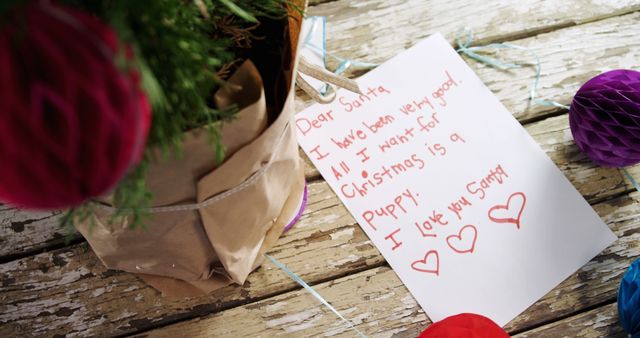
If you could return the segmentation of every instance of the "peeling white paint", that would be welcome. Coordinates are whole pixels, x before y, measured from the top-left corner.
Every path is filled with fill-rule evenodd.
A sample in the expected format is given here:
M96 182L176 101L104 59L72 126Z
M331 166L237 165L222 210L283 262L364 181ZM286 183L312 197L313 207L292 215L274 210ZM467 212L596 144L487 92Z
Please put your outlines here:
M287 302L281 301L283 302L278 302L274 304L267 305L265 309L266 312L269 313L275 312L280 310L287 306Z
M329 267L334 269L339 267L347 263L355 262L359 260L361 258L355 254L351 254L345 258L337 260L333 260L329 259L327 260L327 264Z
M92 297L96 297L100 296L106 292L105 288L98 288L94 290L93 291L91 294Z
M346 237L353 238L353 233L354 235L355 228L351 227L350 228L346 228L342 230L337 231L331 234L330 235L331 239L334 240L335 240L342 237Z
M265 324L268 328L272 328L279 327L283 325L296 323L298 322L302 322L311 318L315 316L319 316L322 317L322 313L319 308L311 309L296 313L288 314L276 319L267 320Z
M385 293L373 299L374 302L377 302L385 300L390 298L396 295L394 294L396 293L390 292L386 293Z

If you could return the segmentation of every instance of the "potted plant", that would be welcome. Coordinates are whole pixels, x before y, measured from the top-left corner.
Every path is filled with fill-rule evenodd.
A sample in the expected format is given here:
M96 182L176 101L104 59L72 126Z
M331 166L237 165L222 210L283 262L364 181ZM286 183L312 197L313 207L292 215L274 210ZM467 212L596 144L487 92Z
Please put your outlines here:
M206 293L233 282L242 284L252 270L261 264L264 251L270 248L303 207L305 190L303 174L291 121L293 114L292 84L303 4L281 0L201 0L191 1L143 0L43 1L14 1L0 6L0 185L0 202L33 209L68 208L65 220L79 230L106 266L135 273L170 297Z

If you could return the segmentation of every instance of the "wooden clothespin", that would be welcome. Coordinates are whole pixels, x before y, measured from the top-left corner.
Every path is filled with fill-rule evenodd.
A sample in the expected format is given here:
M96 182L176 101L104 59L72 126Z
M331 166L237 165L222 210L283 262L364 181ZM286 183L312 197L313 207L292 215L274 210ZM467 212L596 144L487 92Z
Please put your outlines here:
M362 93L358 85L355 81L342 76L337 75L319 66L310 63L302 56L299 61L298 72L296 79L296 83L317 102L325 104L334 101L336 96L337 87L343 88L350 91L361 95ZM320 93L303 78L300 73L305 74L328 84L332 89L330 95L324 95Z

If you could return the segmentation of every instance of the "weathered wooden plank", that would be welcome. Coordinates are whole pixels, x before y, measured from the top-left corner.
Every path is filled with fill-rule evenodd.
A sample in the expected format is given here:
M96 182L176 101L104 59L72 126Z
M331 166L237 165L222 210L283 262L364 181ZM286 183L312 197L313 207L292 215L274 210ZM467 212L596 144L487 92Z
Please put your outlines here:
M323 3L327 3L336 0L309 0L308 3L310 7L313 6L318 5Z
M537 52L543 67L538 96L569 104L572 96L583 82L602 71L618 68L640 68L640 40L634 37L640 35L640 26L636 24L640 18L640 12L624 16L540 35L533 38L507 42L528 47ZM503 71L480 64L467 58L469 64L492 91L521 123L553 112L558 112L557 108L538 106L529 106L528 97L534 74L533 67ZM390 48L397 54L405 48L392 44L370 50L370 57L385 60L379 54ZM301 99L296 102L298 111L313 103L306 95L300 95ZM308 166L307 177L315 177L320 175L313 166ZM350 50L360 45L351 43L344 46L345 54L355 52ZM531 59L529 54L512 54L513 56ZM571 132L567 129L563 131L570 141ZM365 17L361 20L381 21L378 19ZM346 23L339 22L338 26L347 25ZM302 157L308 162L308 157ZM328 27L333 23L329 22Z
M64 232L59 225L60 212L43 211L45 212L24 211L4 205L0 205L0 258L12 255L19 255L40 250L44 247L64 243Z
M565 1L558 3L535 0L522 0L517 2L491 1L486 2L434 0L428 1L382 0L363 0L359 1L339 0L310 7L308 15L326 15L328 23L329 50L339 52L354 58L365 58L373 62L382 62L421 39L437 31L454 34L462 27L469 27L477 33L478 43L498 42L510 40L584 23L622 15L640 9L640 2L636 0L611 0L607 1L589 0Z
M26 328L35 333L75 333L80 335L129 333L181 319L217 311L293 289L297 285L280 271L276 271L270 264L250 276L249 281L242 287L227 287L211 295L177 301L170 301L159 297L155 291L130 274L106 270L90 251L84 251L79 246L23 259L2 265L2 278L0 289L0 336L14 334ZM271 254L311 284L382 265L385 261L323 181L310 184L310 199L309 208L298 225L281 238ZM640 228L640 210L637 192L633 198L625 196L598 204L595 208L622 239L593 263L588 265L557 290L562 290L556 295L567 301L558 302L555 295L549 296L539 302L529 313L519 317L515 327L523 327L578 308L613 297L613 280L621 273L640 247L635 231ZM398 287L403 286L391 270Z
M71 250L62 250L3 265L2 294L4 298L1 304L10 305L8 299L21 304L16 316L3 319L0 323L23 318L16 323L30 323L39 314L42 326L35 325L33 329L63 331L83 330L83 326L73 326L55 313L75 310L76 316L85 323L87 332L93 332L103 319L114 323L104 327L105 332L129 332L173 319L212 311L293 288L296 284L282 276L274 277L254 273L244 288L229 287L211 296L174 303L159 299L154 291L129 274L106 271L91 252L83 252L76 248ZM309 207L300 223L288 234L282 238L273 253L310 282L324 280L382 264L382 258L324 182L315 182L310 185L310 196ZM571 143L567 129L566 116L559 116L528 125L528 130L557 163L561 164L579 190L593 199L601 199L626 189L617 170L595 168L584 163ZM69 305L66 293L77 295L77 301ZM126 298L141 299L134 304L126 305ZM97 317L95 304L101 304L99 309L105 317ZM36 299L45 302L33 304ZM39 291L40 285L44 285L44 290ZM640 174L636 166L634 173ZM125 307L128 312L123 314Z
M325 183L316 182L310 185L310 198L309 207L301 223L289 234L284 237L273 252L285 254L285 262L298 271L309 281L323 280L380 264L384 261ZM566 116L559 116L528 125L528 130L548 153L565 171L580 191L592 200L601 199L627 189L619 173L614 170L593 167L580 156L570 140ZM59 286L73 293L81 293L87 290L107 290L111 285L111 290L125 290L132 285L145 299L156 299L154 292L130 275L118 273L113 274L113 281L100 275L105 272L92 253L78 253L72 250L70 254L63 250L62 260L55 253L26 260L26 265L46 271L50 269L61 269L54 262L73 261L65 270L68 275L63 274L45 275L28 270L19 273L22 277L12 283L14 287L40 282L53 283L56 278L69 278L74 275L83 276L87 268L99 277L78 282L71 278ZM209 311L251 298L258 298L294 287L293 283L286 279L265 280L258 275L249 280L251 286L242 290L238 296L238 288L230 288L215 295L220 299L216 305L204 305L211 302L207 297L194 301L186 301L175 306L167 306L165 302L136 304L130 311L136 314L131 321L143 327L155 321L165 321L170 309L186 316L204 308ZM120 295L112 293L99 300L92 300L88 302L99 301L107 308L114 306L115 310L106 310L104 312L117 311L111 318L119 318ZM4 265L2 271L9 271L8 280L23 267ZM146 322L143 318L158 308L167 309ZM29 289L22 294L14 295L10 299L30 298ZM48 320L56 321L55 317L42 321L53 327L57 326ZM34 305L33 311L44 312L43 308ZM50 298L49 294L39 294L37 298ZM640 173L637 166L634 170L636 176ZM136 329L133 325L125 330Z
M538 144L562 171L582 195L591 202L607 198L618 193L634 190L633 186L618 169L601 167L596 165L580 152L573 140L569 126L568 115L564 114L526 125L525 128ZM627 169L635 177L640 177L640 164Z
M577 337L591 338L610 337L608 338L618 337L622 338L627 336L622 327L619 325L617 311L617 303L613 303L570 317L564 319L550 324L545 325L529 331L514 335L513 338L544 337L564 338Z
M634 192L633 196L624 196L595 206L596 210L621 239L558 286L506 327L508 331L521 331L562 316L568 316L595 305L605 303L614 299L618 282L630 262L637 258L640 247L638 238L640 227L640 209L638 205L640 194ZM227 336L354 336L352 332L337 318L304 290L297 290L204 317L156 329L143 335L149 337L168 337L179 335L194 337ZM378 337L414 337L429 324L429 320L391 269L387 267L379 267L314 286L317 291L365 334ZM609 329L599 330L598 324L611 323L611 317L604 321L597 319L592 328L596 332L617 332ZM576 326L568 332L591 332L581 328L576 320ZM265 271L276 270L275 266L267 265ZM551 333L563 332L549 328ZM553 333L544 337L559 337Z
M191 337L274 337L278 336L301 337L319 337L323 336L350 337L357 336L334 314L304 290L290 292L265 300L225 311L221 313L191 321L183 322L145 333L138 337L169 337L176 334ZM426 327L429 323L425 315L392 270L386 267L380 267L314 286L318 292L361 331L368 336L387 337L403 332L406 327ZM270 265L267 269L278 269Z
M593 163L579 151L573 140L569 126L568 115L564 114L526 125L525 128L546 153L562 171L584 197L591 202L607 198L613 195L633 190L633 186L618 169L600 167ZM635 177L640 178L640 164L627 169ZM310 176L312 170L317 170L310 161L308 157L304 156L305 163Z
M569 179L588 200L595 201L633 189L630 182L616 169L598 167L581 154L573 142L569 128L567 115L562 115L526 125L527 130L556 164L560 167ZM52 213L38 213L22 212L9 208L0 211L0 241L3 245L0 249L0 257L8 254L41 250L49 245L58 244L64 241L64 230L59 227L58 222L59 215ZM318 178L319 174L306 155L301 152L305 163L306 177L311 181ZM640 164L629 169L630 173L636 177L640 177Z
M314 11L322 8L317 14L327 14L327 48L329 52L362 61L382 63L435 32L441 32L450 42L454 42L460 28L467 25L473 28L480 44L489 41L507 42L529 48L539 56L542 68L538 96L568 104L581 84L602 71L619 68L640 68L640 41L636 38L640 33L640 28L637 24L640 13L619 16L597 22L554 31L523 39L516 38L529 32L546 31L555 25L562 26L575 19L577 23L624 12L630 12L640 10L640 1L581 1L556 3L531 0L505 3L495 2L475 3L471 5L445 0L435 6L430 2L419 2L414 9L399 12L398 1L371 0L363 2L338 1L314 7ZM490 67L466 58L469 65L517 119L524 122L544 116L558 108L539 106L529 106L529 91L534 78L534 57L526 52L502 51L501 58L524 62L524 67L505 71ZM298 111L311 104L312 100L305 95L296 103ZM516 20L504 21L503 17L514 17L520 13L527 13Z
M83 336L104 334L133 332L155 324L213 311L294 288L295 283L283 276L268 272L253 273L243 287L227 287L209 296L173 301L162 298L151 288L131 274L107 270L86 246L75 246L14 261L0 265L0 337L13 336L21 332L30 332L34 334L73 333ZM384 261L357 226L325 182L316 182L309 185L309 198L308 207L300 221L293 229L280 239L273 252L286 257L285 262L298 261L291 267L299 269L306 265L307 279L318 280L362 269ZM314 266L316 258L327 264L322 266Z
M0 298L2 298L0 312L4 314L14 310L19 311L13 318L26 317L25 321L3 324L8 317L0 317L0 333L10 333L23 328L26 332L36 330L42 334L50 324L52 332L70 332L89 334L134 332L160 322L166 322L210 312L222 307L233 305L290 289L294 285L284 277L275 276L269 271L254 274L250 280L251 284L241 288L231 288L211 296L174 303L162 300L156 302L157 294L130 275L105 271L91 253L83 252L79 246L69 250L62 250L2 265L3 276ZM293 241L278 246L278 257L297 271L305 271L303 278L313 281L323 280L381 264L381 258L366 240L350 218L341 225L334 217L346 211L333 209L334 199L317 196L315 202L328 213L307 214L305 220L300 224L307 233L292 232L280 241ZM620 178L615 172L592 171L590 176L578 176L584 181L604 175L614 187L616 193L622 191ZM592 196L597 199L609 196L605 190L609 185L601 181L593 190ZM573 170L584 165L579 162L566 162L566 170ZM13 272L28 268L24 274L4 275L6 265ZM558 152L566 151L561 141L542 145L551 148L558 143ZM315 266L329 255L326 251L335 251L326 265ZM638 56L636 50L629 54L613 54L621 58ZM610 25L609 31L623 29L618 25ZM330 246L337 239L343 238L342 244ZM557 130L559 136L566 135L566 130ZM597 32L603 35L609 34L605 28ZM578 66L584 72L588 66ZM520 87L519 92L525 93L526 89ZM511 79L510 75L504 77L507 82ZM487 74L496 70L486 69ZM305 250L310 244L314 249ZM31 294L27 287L33 287ZM284 250L282 245L290 245ZM299 250L303 255L297 257ZM558 90L550 89L553 94ZM105 324L112 321L116 324Z
M405 4L412 10L398 11L399 1L391 2L376 0L354 4L348 1L336 1L312 7L311 14L328 14L329 48L343 55L381 62L398 53L413 43L438 29L452 38L471 8L480 21L474 21L472 28L476 29L478 35L496 41L507 37L520 36L636 10L640 7L640 1L612 1L606 4L591 4L599 1L574 0L552 5L532 6L533 0L521 1L507 6L498 0L471 5L442 0L432 3L426 8L425 3ZM634 37L640 32L637 24L638 14L550 33L534 38L516 42L542 50L540 54L544 69L540 94L546 96L554 94L554 98L566 103L570 94L576 90L579 84L595 73L608 67L636 67L640 58L640 41ZM11 211L7 214L0 212L0 258L43 250L62 243L64 234L53 219L43 222L36 221L41 217L40 213L19 212L18 219L28 225L19 234L6 222L12 222L12 215L18 211ZM493 91L519 119L530 118L550 109L537 107L526 111L526 99L533 72L529 69L501 72L470 61L470 64ZM487 24L506 14L522 12L526 8L527 15L521 20L514 20L506 24ZM305 172L308 178L314 179L320 176L313 166L307 166ZM384 39L372 39L374 34L380 34L386 30L390 30ZM309 104L308 98L297 103L299 108ZM391 18L397 19L398 27L385 25L393 25ZM584 10L574 11L583 5ZM383 25L379 30L375 25Z

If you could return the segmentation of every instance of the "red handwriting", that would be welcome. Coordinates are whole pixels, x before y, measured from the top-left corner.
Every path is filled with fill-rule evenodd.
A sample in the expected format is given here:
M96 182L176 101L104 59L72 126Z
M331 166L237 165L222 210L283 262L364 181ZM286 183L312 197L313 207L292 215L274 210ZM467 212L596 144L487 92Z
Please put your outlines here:
M426 146L429 153L433 156L437 156L441 157L446 155L448 152L448 148L444 145L441 143L425 143L425 147ZM452 133L449 138L451 142L460 143L466 143L466 140L461 137L458 133Z
M327 157L330 154L327 152L321 152L319 148L321 147L318 145L310 150L309 152L314 154L315 156L316 154L316 160L321 160Z
M446 242L452 250L458 253L472 253L474 251L478 233L476 227L473 225L469 224L462 227L459 231L457 235L451 235L446 238Z
M443 214L438 212L437 213L434 209L431 216L429 216L429 220L435 224L440 224L438 225L444 226L448 224L448 220L447 222Z
M346 112L351 112L357 109L362 107L364 104L373 100L384 94L390 94L391 92L381 85L376 88L369 87L367 91L354 99L350 99L344 96L339 96L338 101Z
M398 213L407 214L408 210L407 207L412 204L408 203L410 202L416 207L418 206L418 202L416 198L418 195L414 195L408 188L393 198L392 202L389 203L380 208L371 210L367 210L362 213L362 217L373 230L377 230L376 226L373 222L374 218L387 217L391 217L396 220L398 219Z
M398 242L394 236L398 233L400 232L400 228L398 228L385 237L385 241L386 240L392 239L391 240L393 243L392 251L394 251L398 248L404 243L402 242Z
M383 165L378 171L370 172L366 170L363 170L361 175L364 181L354 182L347 184L346 183L341 186L340 190L343 196L350 199L358 196L363 197L367 195L369 191L398 176L406 173L412 170L421 170L425 168L425 161L420 158L417 154L412 154L410 157L400 162L395 163L389 166Z
M442 156L446 155L447 151L446 147L439 143L430 144L428 143L424 143L427 148L427 149L432 156Z
M333 143L341 149L348 149L355 141L367 139L367 134L364 130L360 129L351 129L349 133L346 136L336 139L332 137L330 138ZM390 115L383 115L376 120L370 123L362 122L362 125L372 133L374 134L376 133L385 126L390 124L394 122L395 118Z
M488 175L483 178L479 181L475 181L469 182L466 186L467 191L473 195L477 195L480 200L484 199L486 195L486 190L490 188L493 184L502 184L505 179L509 177L505 170L503 169L501 165L497 165L495 169L491 169Z
M365 122L361 123L371 132L375 134L376 133L381 129L386 126L394 122L395 120L394 116L388 115L383 115L373 122L369 124Z
M335 118L332 115L332 110L328 110L330 111L320 113L314 118L310 119L303 117L299 117L295 119L296 126L303 136L310 132L313 128L317 129L320 128L325 124L331 121Z
M409 260L414 271L439 276L440 270L439 250L451 255L446 246L459 255L473 254L482 243L478 242L479 232L475 221L462 221L480 200L487 199L497 185L502 185L509 176L504 168L499 164L491 169L487 174L467 183L460 195L456 195L439 209L425 209L432 212L426 214L423 200L419 200L421 192L412 185L419 182L419 175L432 169L432 163L443 161L444 157L456 155L461 147L473 143L472 136L459 133L454 126L448 125L449 110L459 96L458 89L463 83L446 69L440 73L437 85L414 97L399 98L397 110L389 111L386 106L392 93L383 85L370 87L361 95L341 92L333 109L296 118L295 123L300 135L304 136L327 133L319 145L313 145L308 153L315 162L329 157L330 166L323 166L327 178L333 177L332 187L338 187L342 199L359 201L357 213L362 226L375 232L376 243L385 246L386 252L401 253L407 241L413 243L414 237L421 238L427 246L431 240L443 247L426 247ZM497 223L514 223L519 230L521 215L526 199L522 192L510 195L505 205L497 204L487 211L489 219ZM351 113L348 125L335 123L341 113ZM375 200L364 199L371 194L375 196ZM452 224L461 227L452 229ZM393 187L390 192L385 187Z
M335 178L339 181L343 176L344 174L348 174L351 171L348 165L343 161L341 161L338 167L331 166L332 173L333 173Z
M443 82L441 86L437 90L432 93L433 98L438 100L439 105L443 107L447 106L447 102L445 98L447 92L453 88L458 86L458 84L453 78L448 71L445 71L445 75L447 76L447 80Z
M448 207L449 210L455 214L458 219L458 220L462 220L461 214L460 214L464 207L471 206L472 206L472 203L465 197L461 197L456 201L451 203Z
M422 132L429 132L436 128L441 122L440 121L437 117L437 113L433 113L430 119L425 118L422 114L416 118L417 125L418 123L419 128L418 130Z
M367 137L366 133L362 130L358 129L354 131L352 128L349 133L343 138L337 140L332 137L333 138L330 138L333 143L341 149L346 149L351 145L357 140L365 140Z
M423 237L437 237L436 234L430 234L426 232L432 230L434 225L444 226L448 224L443 214L433 210L431 215L427 218L429 219L424 221L420 224L419 222L415 222L415 225L421 233Z
M406 115L408 115L411 113L422 110L422 108L426 106L428 104L429 108L434 109L434 107L427 96L424 96L423 98L418 101L414 99L411 103L405 104L399 108L402 113Z
M440 264L439 255L437 250L431 250L426 253L422 259L414 261L411 265L411 268L416 271L427 273L435 274L437 277L439 274L439 270Z
M417 222L414 223L417 228L423 237L437 237L437 234L433 233L429 233L429 231L433 230L433 227L431 223L427 220L426 220L421 223Z
M405 128L404 133L402 134L397 134L388 139L383 143L379 145L379 150L383 153L388 150L395 146L402 144L408 143L414 136L413 132L415 128Z
M361 157L360 158L361 162L363 163L370 159L366 152L367 152L367 147L363 148L359 151L356 154Z
M506 205L496 205L489 209L488 214L489 219L494 222L499 223L511 223L515 224L517 229L520 229L520 221L526 202L526 195L522 192L515 192L509 196L508 200Z
M453 142L459 142L466 143L465 139L464 139L457 133L452 133L450 136L450 140Z

